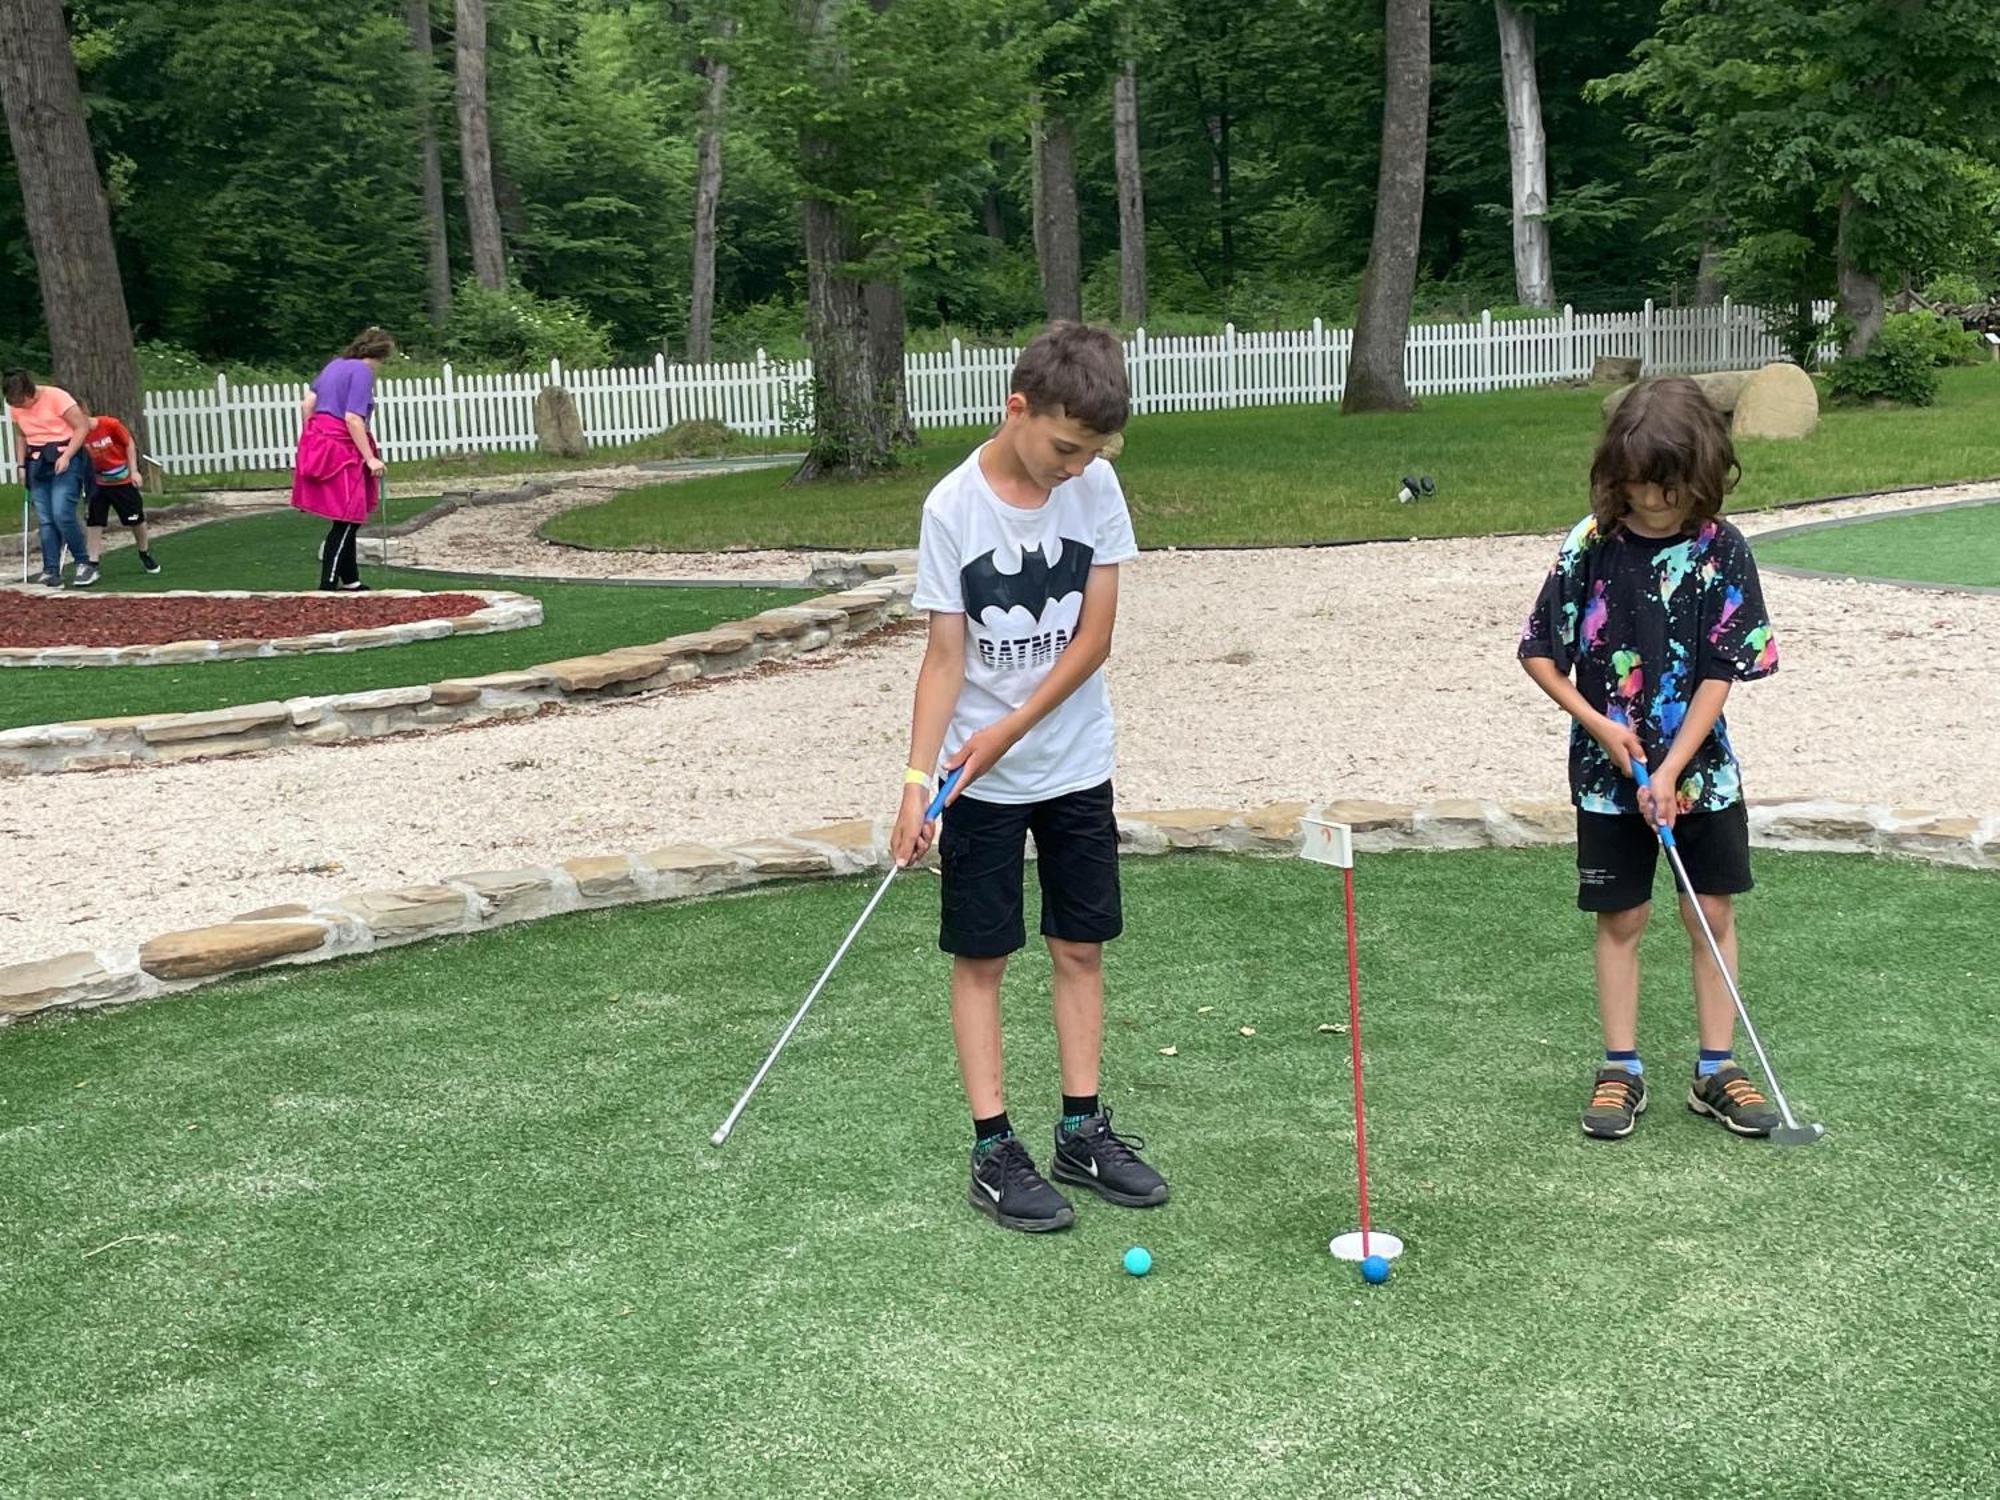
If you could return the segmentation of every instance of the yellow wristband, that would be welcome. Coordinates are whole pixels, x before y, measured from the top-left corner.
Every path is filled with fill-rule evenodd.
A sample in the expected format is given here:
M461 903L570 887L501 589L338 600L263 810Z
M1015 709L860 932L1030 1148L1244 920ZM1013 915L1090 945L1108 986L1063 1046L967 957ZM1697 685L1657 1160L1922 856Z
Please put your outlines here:
M929 785L931 780L929 774L914 767L906 767L903 778L905 785Z

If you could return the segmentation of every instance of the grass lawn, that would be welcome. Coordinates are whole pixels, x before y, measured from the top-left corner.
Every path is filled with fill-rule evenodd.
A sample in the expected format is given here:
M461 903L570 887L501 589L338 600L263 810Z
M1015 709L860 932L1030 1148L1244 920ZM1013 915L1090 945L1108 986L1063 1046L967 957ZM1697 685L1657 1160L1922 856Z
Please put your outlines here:
M1802 1112L1829 1125L1810 1151L1735 1140L1680 1107L1694 1040L1678 924L1655 924L1642 1025L1656 1104L1627 1143L1587 1143L1575 1125L1598 1054L1568 849L1373 856L1358 877L1375 1217L1410 1243L1389 1285L1367 1289L1324 1245L1352 1222L1346 1038L1316 1030L1345 1011L1332 872L1294 862L1189 856L1126 865L1129 937L1109 950L1106 1097L1175 1183L1174 1202L1144 1215L1083 1201L1074 1231L1040 1238L998 1232L963 1204L965 1146L929 874L894 889L722 1152L706 1141L866 895L851 880L672 907L586 914L314 969L267 974L134 1010L28 1024L0 1036L0 1293L8 1327L0 1346L0 1494L153 1497L1165 1496L1992 1495L2000 1304L1992 1280L2000 999L1987 874L1835 856L1768 856L1743 911L1747 992ZM1012 1109L1040 1158L1057 1098L1043 956L1010 979ZM1118 1270L1129 1243L1156 1257L1143 1281Z
M1119 468L1142 545L1285 544L1322 540L1549 530L1568 525L1587 511L1587 475L1604 392L1552 388L1428 399L1415 414L1343 418L1328 406L1155 415L1134 420ZM888 547L915 545L922 496L985 434L973 429L929 437L895 476L788 491L783 470L712 476L631 490L600 506L565 512L543 527L552 538L602 547L664 549L804 545ZM1826 495L2000 475L2000 366L1947 371L1937 406L1910 410L1827 409L1818 433L1803 443L1751 442L1741 452L1745 478L1731 505L1743 509ZM1404 473L1433 475L1436 498L1406 507L1393 499Z
M1756 554L1762 562L1861 577L2000 587L2000 502L1913 515L1893 516L1827 527L1756 543Z
M658 433L626 444L594 447L587 460L564 459L534 451L495 451L399 461L392 463L391 482L435 480L445 483L471 478L572 471L594 465L618 465L665 459L750 458L764 454L801 452L807 440L799 434L770 438L732 433L725 444L689 443L683 434ZM238 470L210 473L177 473L166 477L168 497L159 508L172 504L174 495L199 491L288 488L292 478L290 469L260 471ZM0 485L0 525L8 515L18 516L22 495L21 485ZM400 511L403 501L393 502Z
M544 604L544 624L519 631L428 641L356 652L166 666L8 669L0 679L0 728L89 717L207 709L292 696L378 689L510 669L667 637L812 596L812 591L573 585L364 566L363 580L376 588L414 588L435 592L471 587L498 587L538 597ZM212 522L163 537L154 546L163 572L145 576L130 548L109 552L101 588L120 591L310 588L323 522L288 511Z

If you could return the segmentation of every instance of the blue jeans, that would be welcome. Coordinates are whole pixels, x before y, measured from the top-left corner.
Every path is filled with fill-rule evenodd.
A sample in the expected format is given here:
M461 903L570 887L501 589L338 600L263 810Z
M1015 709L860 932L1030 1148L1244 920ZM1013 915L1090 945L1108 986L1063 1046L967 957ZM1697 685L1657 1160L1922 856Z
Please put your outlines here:
M59 575L64 544L80 566L87 561L86 539L77 514L84 468L91 460L80 451L72 457L65 471L57 474L54 462L61 449L52 445L29 450L24 467L24 481L39 523L44 575Z

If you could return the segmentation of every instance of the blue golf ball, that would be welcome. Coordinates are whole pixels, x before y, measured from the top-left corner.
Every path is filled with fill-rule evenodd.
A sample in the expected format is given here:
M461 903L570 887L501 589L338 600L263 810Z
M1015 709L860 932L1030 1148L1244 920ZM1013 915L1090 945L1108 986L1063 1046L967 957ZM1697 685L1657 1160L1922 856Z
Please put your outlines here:
M1360 1261L1360 1268L1364 1280L1371 1284L1379 1284L1386 1281L1390 1274L1390 1262L1381 1255L1372 1254Z
M1125 1271L1135 1277L1145 1276L1152 1268L1152 1258L1148 1250L1142 1247L1135 1246L1128 1249L1124 1254L1122 1263Z

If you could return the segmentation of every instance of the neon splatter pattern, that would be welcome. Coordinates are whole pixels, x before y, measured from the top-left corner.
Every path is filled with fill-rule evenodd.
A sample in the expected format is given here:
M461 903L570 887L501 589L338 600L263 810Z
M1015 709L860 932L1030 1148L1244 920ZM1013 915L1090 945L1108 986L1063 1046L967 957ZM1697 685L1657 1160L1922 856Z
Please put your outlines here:
M1693 534L1664 540L1635 536L1621 527L1606 535L1587 517L1567 535L1520 636L1518 656L1548 658L1573 679L1591 707L1637 732L1653 764L1665 756L1684 723L1695 689L1704 680L1754 680L1776 671L1779 655L1749 547L1737 529L1720 519L1703 522ZM1636 788L1581 725L1573 723L1568 754L1572 798L1583 811L1637 813ZM1742 800L1741 776L1723 718L1719 718L1682 775L1677 790L1681 812L1715 811Z

